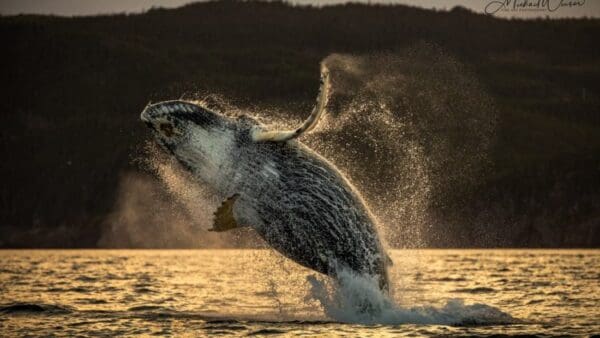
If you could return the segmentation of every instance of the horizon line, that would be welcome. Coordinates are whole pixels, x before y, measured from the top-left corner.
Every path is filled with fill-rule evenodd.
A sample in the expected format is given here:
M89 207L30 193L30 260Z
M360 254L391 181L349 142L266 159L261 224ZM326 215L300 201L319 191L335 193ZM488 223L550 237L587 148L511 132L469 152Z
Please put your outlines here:
M450 13L458 8L462 8L474 14L488 16L499 19L534 20L576 20L580 19L593 20L600 18L600 2L596 3L590 13L586 12L571 15L548 11L527 9L507 11L500 11L500 15L492 14L486 14L484 9L477 10L471 0L445 0L440 6L440 2L433 3L429 1L401 0L329 0L322 1L310 0L263 0L255 1L239 1L242 2L279 2L294 7L301 7L322 8L349 5L404 7L415 8L429 11ZM119 5L108 7L103 5L85 8L81 7L77 9L68 1L64 0L54 0L36 1L12 1L3 2L0 6L0 17L27 16L45 16L65 18L95 17L102 16L135 15L142 15L154 10L173 10L196 4L211 2L218 2L214 0L178 0L166 2L162 0L137 0L137 5L127 7L122 5L128 2L118 2ZM104 5L112 3L109 1L102 1ZM51 4L55 5L53 10L47 6ZM484 7L485 3L478 2L480 6ZM33 2L38 6L31 6Z

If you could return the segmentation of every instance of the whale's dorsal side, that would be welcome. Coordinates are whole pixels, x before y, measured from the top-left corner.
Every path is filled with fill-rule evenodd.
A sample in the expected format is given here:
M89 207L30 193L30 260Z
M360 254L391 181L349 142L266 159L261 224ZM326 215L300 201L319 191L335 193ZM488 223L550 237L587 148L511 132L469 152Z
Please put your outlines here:
M321 63L321 69L320 88L315 107L313 109L310 115L301 126L294 130L288 130L272 131L264 130L258 127L252 131L252 140L256 142L263 142L267 141L276 142L284 142L298 137L304 133L312 130L318 123L325 110L328 101L330 88L329 71L325 65Z

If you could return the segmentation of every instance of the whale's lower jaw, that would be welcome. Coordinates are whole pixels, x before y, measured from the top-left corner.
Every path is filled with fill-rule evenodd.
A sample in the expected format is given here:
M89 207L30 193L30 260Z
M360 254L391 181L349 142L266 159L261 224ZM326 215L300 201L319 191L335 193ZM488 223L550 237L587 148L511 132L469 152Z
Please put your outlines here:
M235 164L231 157L232 149L234 145L234 139L233 132L225 129L214 128L212 129L205 129L200 127L188 126L188 138L171 151L173 155L187 169L202 182L210 186L214 189L218 191L224 190L223 186L228 184L229 177L228 176Z

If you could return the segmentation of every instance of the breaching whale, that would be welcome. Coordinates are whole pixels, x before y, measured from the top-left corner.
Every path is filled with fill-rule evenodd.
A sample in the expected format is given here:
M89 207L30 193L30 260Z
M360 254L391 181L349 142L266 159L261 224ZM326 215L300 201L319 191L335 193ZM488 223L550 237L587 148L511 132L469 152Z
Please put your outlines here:
M358 274L375 277L381 290L388 290L388 278L387 267L389 260L378 235L374 218L357 191L333 164L297 140L298 137L314 128L325 110L329 95L330 82L328 69L322 64L320 89L315 107L308 118L299 128L292 130L269 130L248 116L228 117L195 103L181 100L166 101L147 105L140 116L152 131L158 143L171 154L202 183L207 185L224 201L215 212L212 231L224 231L250 225L273 248L285 256L306 267L335 278L342 269Z

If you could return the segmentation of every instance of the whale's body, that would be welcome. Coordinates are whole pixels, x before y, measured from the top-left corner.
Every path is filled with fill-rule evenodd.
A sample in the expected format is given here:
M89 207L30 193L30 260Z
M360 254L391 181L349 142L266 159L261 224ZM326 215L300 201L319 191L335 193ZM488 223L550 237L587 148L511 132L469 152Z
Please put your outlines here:
M283 143L270 143L257 146L236 147L238 163L232 171L234 179L226 185L226 195L240 193L238 213L241 223L250 225L276 250L300 264L325 274L335 274L338 268L348 268L358 273L380 276L382 285L387 285L387 277L385 267L385 256L380 243L374 221L364 203L355 190L333 165L298 141L290 141Z
M387 263L388 259L378 235L374 219L358 193L331 163L295 139L289 137L282 140L281 133L264 132L258 123L247 117L233 119L216 113L193 103L182 101L167 101L147 106L140 117L154 130L157 141L200 181L208 186L226 202L216 211L215 230L222 231L241 226L251 226L272 247L285 256L306 267L334 277L343 269L377 278L380 288L388 289ZM290 135L296 132L286 132Z

